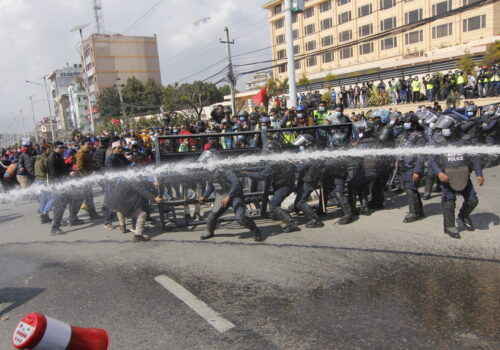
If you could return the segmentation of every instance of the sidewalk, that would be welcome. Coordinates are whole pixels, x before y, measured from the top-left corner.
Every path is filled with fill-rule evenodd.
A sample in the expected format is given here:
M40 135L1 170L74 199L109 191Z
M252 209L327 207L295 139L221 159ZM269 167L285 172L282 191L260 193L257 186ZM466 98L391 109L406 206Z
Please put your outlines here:
M400 113L405 113L411 111L417 111L418 107L421 105L429 106L427 105L433 105L433 103L429 103L426 101L422 101L418 103L407 104L389 105L377 107L357 108L347 108L344 112L349 115L353 112L358 113L364 111L365 113L370 110L379 109L377 108L386 109L390 109L388 108L397 109ZM460 103L459 107L462 107L464 101L474 101L476 106L483 106L491 104L500 102L500 97L489 97L487 98L479 98L470 100L466 99L462 99ZM444 110L446 109L446 101L440 101L441 108Z

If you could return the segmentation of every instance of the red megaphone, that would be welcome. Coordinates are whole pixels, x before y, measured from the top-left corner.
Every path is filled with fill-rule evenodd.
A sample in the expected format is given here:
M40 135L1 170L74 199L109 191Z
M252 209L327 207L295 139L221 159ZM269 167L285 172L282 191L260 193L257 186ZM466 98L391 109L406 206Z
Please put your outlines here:
M12 337L12 344L16 349L35 350L109 350L109 334L105 329L75 327L60 321L51 318L39 313L30 313L23 317L17 326Z

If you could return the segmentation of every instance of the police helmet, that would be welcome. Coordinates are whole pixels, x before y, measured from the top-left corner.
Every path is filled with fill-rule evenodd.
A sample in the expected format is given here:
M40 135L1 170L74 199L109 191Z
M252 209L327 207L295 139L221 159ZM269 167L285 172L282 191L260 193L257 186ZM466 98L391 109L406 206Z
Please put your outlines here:
M312 135L308 134L303 134L296 138L296 139L293 143L294 146L309 146L313 144L314 143L314 139Z
M197 162L200 163L206 163L219 159L219 153L215 150L206 150L201 153L202 154L198 157Z
M267 142L267 150L272 152L279 151L281 148L281 144L275 140L271 140Z
M265 116L261 117L259 122L262 124L269 124L271 122L269 117L268 116Z
M483 107L484 114L488 116L494 116L497 110L497 106L494 104L493 104Z
M250 114L246 111L240 111L238 115L241 118L248 119L249 115Z
M435 128L440 129L450 129L456 127L458 127L461 123L461 121L459 117L454 115L441 115L437 120L435 124Z
M386 109L376 109L372 114L372 118L380 118L382 124L386 124L390 122L390 116L391 118L390 112Z

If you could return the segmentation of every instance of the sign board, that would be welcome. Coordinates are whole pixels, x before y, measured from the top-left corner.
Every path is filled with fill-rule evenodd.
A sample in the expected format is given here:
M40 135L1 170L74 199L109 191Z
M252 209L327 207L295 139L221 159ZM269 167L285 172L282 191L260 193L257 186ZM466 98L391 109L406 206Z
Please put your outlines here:
M291 11L292 13L296 13L303 12L304 10L304 6L305 0L292 0L291 3Z

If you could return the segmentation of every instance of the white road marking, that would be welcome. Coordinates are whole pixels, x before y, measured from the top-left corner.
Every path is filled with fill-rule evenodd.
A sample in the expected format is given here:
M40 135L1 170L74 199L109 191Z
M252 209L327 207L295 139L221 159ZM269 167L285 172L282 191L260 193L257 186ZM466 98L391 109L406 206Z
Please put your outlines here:
M222 333L235 327L234 324L226 320L218 313L209 307L206 303L201 300L175 281L164 275L159 275L153 279L182 301L194 311L207 321L211 325L221 333Z

